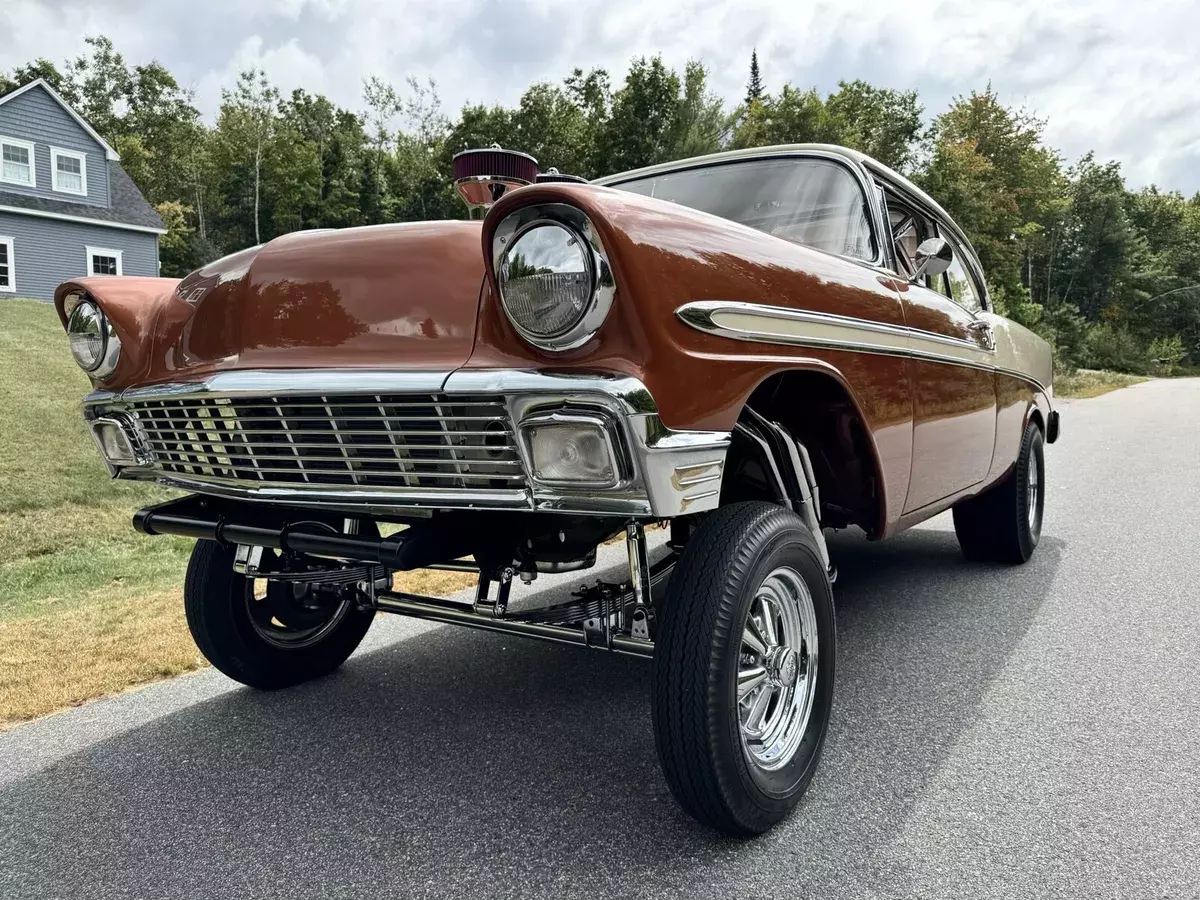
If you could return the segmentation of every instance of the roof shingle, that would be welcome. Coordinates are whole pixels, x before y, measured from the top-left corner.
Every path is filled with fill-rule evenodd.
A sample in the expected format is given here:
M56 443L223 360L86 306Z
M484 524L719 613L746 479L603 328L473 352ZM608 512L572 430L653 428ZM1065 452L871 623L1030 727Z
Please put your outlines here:
M163 221L144 197L134 182L118 163L110 160L108 164L110 205L106 207L95 205L65 202L56 199L30 196L7 192L0 194L0 205L48 213L72 216L120 225L132 225L144 228L165 229Z

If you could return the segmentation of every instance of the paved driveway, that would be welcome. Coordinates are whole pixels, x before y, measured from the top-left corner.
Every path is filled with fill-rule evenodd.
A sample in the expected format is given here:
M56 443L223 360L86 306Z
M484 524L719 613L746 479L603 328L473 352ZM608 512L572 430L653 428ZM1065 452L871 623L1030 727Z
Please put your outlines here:
M1033 562L1019 569L970 564L961 559L946 516L882 545L840 535L832 545L842 575L836 590L840 647L834 720L820 771L798 813L769 835L747 843L721 839L693 824L675 807L657 769L649 721L649 667L642 661L391 619L381 620L361 652L330 679L272 695L255 694L207 671L26 725L0 737L0 897L653 897L1200 897L1200 381L1153 382L1064 407L1064 437L1048 451L1050 489L1043 541Z

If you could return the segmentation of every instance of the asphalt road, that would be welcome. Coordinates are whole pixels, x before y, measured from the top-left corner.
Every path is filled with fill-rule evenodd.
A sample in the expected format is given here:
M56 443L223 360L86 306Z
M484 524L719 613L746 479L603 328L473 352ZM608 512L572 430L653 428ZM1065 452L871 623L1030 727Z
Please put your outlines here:
M1047 451L1050 493L1042 541L1033 562L1017 569L967 563L960 557L947 516L884 544L836 537L839 656L834 718L821 768L798 812L769 835L746 843L719 838L692 823L675 806L657 769L648 713L649 667L642 661L391 619L379 622L364 649L331 678L274 695L255 694L207 671L44 719L0 736L0 897L643 897L1198 897L1200 887L1200 380L1148 383L1091 400L1064 404L1064 437Z

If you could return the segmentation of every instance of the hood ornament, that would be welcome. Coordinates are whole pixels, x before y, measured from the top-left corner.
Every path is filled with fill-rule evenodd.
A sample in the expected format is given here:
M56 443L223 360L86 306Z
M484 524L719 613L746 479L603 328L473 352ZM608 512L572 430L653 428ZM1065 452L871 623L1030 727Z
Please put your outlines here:
M528 154L501 148L498 143L489 148L465 150L455 155L452 161L454 184L457 191L474 217L476 210L487 210L509 190L533 183L538 179L538 161Z

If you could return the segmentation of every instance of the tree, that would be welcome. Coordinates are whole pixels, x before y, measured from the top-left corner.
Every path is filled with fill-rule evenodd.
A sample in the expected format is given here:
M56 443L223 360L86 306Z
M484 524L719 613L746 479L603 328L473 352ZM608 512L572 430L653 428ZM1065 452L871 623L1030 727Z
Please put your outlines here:
M747 95L745 100L745 104L748 108L755 102L761 100L764 93L764 89L760 73L756 50L755 48L752 52L749 77L747 85Z
M278 126L279 93L262 70L252 69L240 73L235 89L224 91L216 129L216 146L226 183L225 198L227 206L233 211L235 219L231 224L233 231L238 232L237 214L246 203L251 204L250 227L254 244L262 243L262 207L264 166L267 148L273 145Z
M1027 324L1035 324L1040 312L1033 302L1033 257L1043 250L1044 234L1052 230L1064 207L1065 182L1057 155L1040 143L1044 123L1022 110L1013 110L1003 105L991 88L955 99L949 110L936 118L927 137L929 160L923 171L916 173L917 182L939 200L967 233L978 252L998 306Z
M65 79L53 62L40 57L30 63L15 67L9 75L0 74L0 96L34 81L40 78L61 94L69 93L69 89L65 84Z
M673 158L678 136L681 82L677 74L665 66L660 55L649 59L642 57L633 61L622 87L613 95L611 113L599 135L599 171L615 172L653 164Z
M116 51L110 38L101 35L85 37L85 42L91 51L67 63L64 84L64 97L100 134L113 137L120 132L119 106L131 93L132 77L122 55Z
M825 99L825 108L833 124L829 130L838 135L841 143L861 151L894 169L902 171L909 169L915 160L915 150L921 130L923 108L919 102L916 91L898 91L874 86L861 80L839 82L838 90Z
M683 93L680 99L674 156L685 158L719 151L729 128L729 121L724 112L722 99L708 88L708 71L699 60L690 60L686 63L683 84Z

